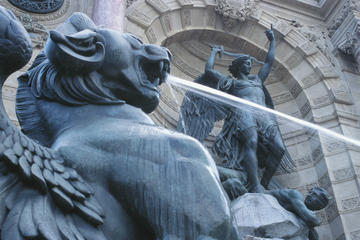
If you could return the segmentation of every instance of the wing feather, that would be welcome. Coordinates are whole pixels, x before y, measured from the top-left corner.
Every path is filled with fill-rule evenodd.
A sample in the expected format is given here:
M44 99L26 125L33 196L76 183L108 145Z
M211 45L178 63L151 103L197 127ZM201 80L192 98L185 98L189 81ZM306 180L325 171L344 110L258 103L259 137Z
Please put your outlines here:
M286 173L285 174L294 172L295 170L296 172L296 165L294 161L290 155L287 149L285 149L285 152L281 160L280 165L278 170L282 173Z
M24 207L25 201L25 199L19 199L19 201L14 206L11 210L6 219L3 225L1 233L1 239L8 240L6 239L17 240L23 240L23 238L20 233L18 226L19 220L20 222L20 217Z
M19 159L19 165L21 169L23 174L28 178L32 177L31 176L31 168L25 156L21 156Z
M56 221L57 226L60 232L62 239L69 240L75 240L77 239L74 234L67 221L66 218L64 218L61 212L57 209L55 209L54 213Z
M2 173L0 176L0 199L4 200L2 201L0 201L0 223L1 225L4 221L8 212L8 209L6 205L6 201L3 199L6 199L13 187L19 184L19 179L16 175L12 174L9 174L5 176Z
M73 219L71 217L67 217L67 222L76 239L79 240L85 240L85 239L79 231L74 223Z
M17 168L27 176L32 178L37 184L35 185L41 193L45 194L49 190L54 194L55 198L61 207L65 207L67 209L75 203L79 214L89 220L91 223L98 224L102 223L102 217L95 210L94 212L83 204L86 198L93 198L93 192L89 187L80 177L75 170L68 168L63 165L63 160L59 154L55 153L53 149L48 149L34 142L22 134L17 139L20 141L16 142L13 141L14 130L6 132L11 133L11 136L6 136L4 142L0 147L3 151L1 159L13 166ZM15 128L15 127L8 123L6 129ZM54 188L50 188L53 186L58 186Z
M8 240L42 239L46 240L71 239L83 240L89 231L95 237L90 239L105 239L98 225L103 223L104 214L100 205L94 197L94 192L91 188L77 173L74 169L65 166L63 157L55 150L44 147L23 134L10 120L2 104L0 104L0 217L1 239ZM7 33L0 32L0 41L6 40L18 53L14 55L19 63L25 65L31 56L31 41L25 30L10 11L0 6L0 18L6 25ZM8 72L0 72L0 87L7 80L2 76L8 76ZM12 34L11 38L15 42L11 42L6 34ZM38 64L44 59L37 59L34 64ZM1 55L1 62L6 62L3 58L7 55ZM80 221L82 232L78 230ZM82 220L74 222L73 218Z
M201 96L193 92L189 91L185 93L180 109L180 113L177 128L178 131L184 133L193 137L197 139L202 143L212 130L216 121L223 120L226 116L223 106L211 100ZM205 79L207 75L203 74L193 81L202 84L207 82Z
M20 234L26 238L32 238L32 239L38 236L39 233L33 220L32 201L29 199L27 199L26 198L24 207L20 216L19 226Z
M32 208L34 222L37 227L37 229L42 237L48 240L56 240L61 239L60 235L53 216L52 210L49 204L47 195L40 195L33 197L33 201Z

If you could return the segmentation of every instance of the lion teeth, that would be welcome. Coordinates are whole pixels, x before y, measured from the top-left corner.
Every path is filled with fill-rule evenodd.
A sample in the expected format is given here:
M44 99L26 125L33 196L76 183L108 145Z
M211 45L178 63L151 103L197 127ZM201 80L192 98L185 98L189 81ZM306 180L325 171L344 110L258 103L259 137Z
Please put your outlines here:
M160 78L159 77L155 78L155 80L153 82L154 85L157 86L158 86L160 82Z
M159 72L161 72L163 70L164 66L164 62L162 61L160 61L159 64Z

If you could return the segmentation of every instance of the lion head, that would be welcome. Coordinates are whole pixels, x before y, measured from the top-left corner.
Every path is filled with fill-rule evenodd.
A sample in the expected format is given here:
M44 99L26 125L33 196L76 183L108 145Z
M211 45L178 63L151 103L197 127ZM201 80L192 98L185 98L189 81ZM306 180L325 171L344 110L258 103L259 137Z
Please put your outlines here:
M153 111L157 106L159 102L160 96L157 86L165 81L167 75L170 71L170 52L165 48L149 44L145 44L138 38L130 34L122 34L115 31L105 29L101 29L97 32L105 38L106 43L105 48L105 57L102 66L97 70L104 77L103 86L109 89L116 97L124 100L131 105L142 108L142 110L148 113Z
M170 70L170 64L171 54L166 48L144 43L138 38L130 34L122 33L109 29L96 27L94 23L85 15L81 13L75 13L64 23L55 30L51 31L44 49L37 57L29 70L18 79L19 83L16 107L18 118L24 132L34 138L39 140L38 133L42 129L41 114L36 114L37 106L37 100L42 99L53 101L72 106L90 104L122 104L126 103L140 108L147 113L151 112L158 106L160 95L157 86L164 82Z

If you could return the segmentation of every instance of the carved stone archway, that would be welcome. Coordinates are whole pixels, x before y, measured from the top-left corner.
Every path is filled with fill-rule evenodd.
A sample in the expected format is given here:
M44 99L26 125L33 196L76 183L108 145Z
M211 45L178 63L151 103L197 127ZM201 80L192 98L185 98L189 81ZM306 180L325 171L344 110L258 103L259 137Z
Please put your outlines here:
M338 132L346 134L353 129L358 130L358 121L349 91L337 74L326 56L316 48L316 46L292 26L259 7L244 18L229 24L224 17L215 11L218 6L214 0L138 0L127 9L125 24L125 31L130 32L142 38L144 42L165 46L173 50L174 59L171 67L174 75L191 80L203 71L204 64L208 51L207 43L221 43L228 49L246 52L260 59L264 57L267 46L267 41L263 32L273 23L277 38L276 58L275 69L269 79L268 87L278 110L315 123ZM279 174L276 178L287 187L294 188L304 192L315 185L323 186L334 196L334 200L325 210L318 213L322 220L322 224L319 230L322 239L337 239L357 230L349 221L355 217L360 217L359 211L355 211L357 198L360 202L359 176L360 162L355 162L360 151L356 148L350 148L345 144L335 139L331 139L321 134L312 135L307 132L297 131L286 131L286 127L282 132L289 150L298 165L297 172L285 175ZM165 85L162 89L162 100L158 111L152 114L152 118L159 124L173 129L177 120L178 102L174 101L169 90ZM221 71L226 71L226 66L230 60L220 60L217 66ZM351 187L351 192L344 194L342 190ZM232 45L239 42L238 46Z

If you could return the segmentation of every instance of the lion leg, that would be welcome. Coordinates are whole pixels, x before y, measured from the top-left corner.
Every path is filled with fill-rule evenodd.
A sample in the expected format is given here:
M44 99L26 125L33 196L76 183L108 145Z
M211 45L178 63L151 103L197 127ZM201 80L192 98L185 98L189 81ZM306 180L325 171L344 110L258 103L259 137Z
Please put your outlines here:
M131 212L137 219L141 219L142 223L150 227L158 239L176 239L203 240L207 239L216 240L238 240L237 232L232 223L232 219L230 211L229 200L221 185L219 180L216 175L216 167L210 165L202 158L207 156L203 156L199 148L197 155L189 157L178 153L169 151L170 155L167 155L167 151L160 153L163 155L155 158L148 155L146 159L137 157L132 158L128 157L126 163L122 163L118 166L113 166L113 170L117 172L110 175L114 177L112 186L114 194ZM156 151L153 149L152 155ZM157 159L152 161L148 159Z

